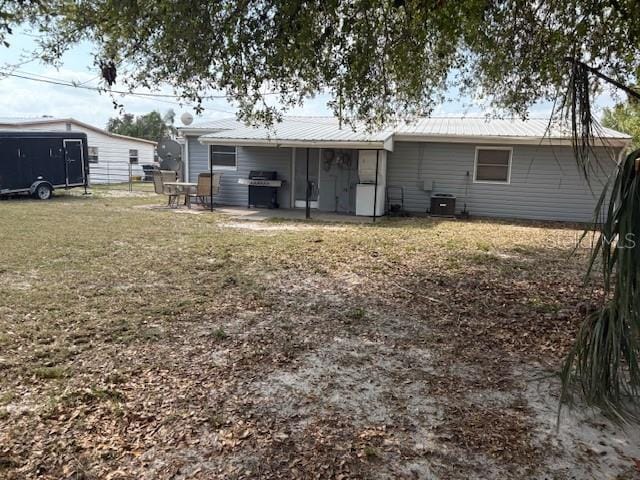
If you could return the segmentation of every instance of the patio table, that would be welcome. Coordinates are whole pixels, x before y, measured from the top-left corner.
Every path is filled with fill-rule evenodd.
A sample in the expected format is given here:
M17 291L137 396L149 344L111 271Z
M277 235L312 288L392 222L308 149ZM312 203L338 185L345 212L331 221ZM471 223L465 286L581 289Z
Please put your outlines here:
M187 205L187 195L193 190L197 187L197 183L176 181L174 182L164 182L164 185L176 187L176 192L177 190L178 195L184 195L185 197L184 204Z

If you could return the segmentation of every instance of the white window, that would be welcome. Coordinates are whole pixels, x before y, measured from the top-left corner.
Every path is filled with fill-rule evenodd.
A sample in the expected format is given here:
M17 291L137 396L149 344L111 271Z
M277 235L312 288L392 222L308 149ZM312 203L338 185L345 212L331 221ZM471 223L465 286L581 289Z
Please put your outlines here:
M474 174L474 182L485 183L510 183L510 179L512 158L512 149L509 147L477 147L476 150Z
M130 149L129 152L129 163L132 164L138 164L138 150L136 149Z
M91 163L98 163L99 159L98 154L98 147L96 147L88 146L88 162Z
M220 170L237 170L237 164L236 147L234 146L210 145L209 150L209 162L213 169Z

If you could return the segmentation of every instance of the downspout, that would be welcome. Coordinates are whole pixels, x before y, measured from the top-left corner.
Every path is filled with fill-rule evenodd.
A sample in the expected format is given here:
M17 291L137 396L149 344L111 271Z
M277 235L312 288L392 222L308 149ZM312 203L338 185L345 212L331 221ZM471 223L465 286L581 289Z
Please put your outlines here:
M306 153L306 195L305 216L306 220L311 218L310 211L310 197L311 191L310 193L309 168L309 162L310 150L307 146Z
M210 212L213 212L213 160L211 157L211 147L210 145L208 146L209 150L209 157L210 189Z
M297 152L296 151L296 147L291 147L292 153L291 157L290 180L290 208L295 208L295 189L296 159Z
M184 153L184 157L183 164L184 162L185 176L184 181L189 182L190 178L190 172L189 151L188 147L189 141L188 136L185 135Z
M376 150L376 167L375 176L374 191L373 214L373 222L374 224L376 220L377 206L377 198L378 184L379 162L379 155L380 149Z

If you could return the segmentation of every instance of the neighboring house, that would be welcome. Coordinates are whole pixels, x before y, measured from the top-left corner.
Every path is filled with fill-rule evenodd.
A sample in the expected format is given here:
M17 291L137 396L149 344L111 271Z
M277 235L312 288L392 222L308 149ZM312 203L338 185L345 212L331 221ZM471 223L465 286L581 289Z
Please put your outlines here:
M605 128L602 145L595 149L599 159L589 187L577 165L568 131L556 128L548 129L548 120L526 120L471 118L425 118L384 130L371 132L344 126L340 128L336 119L321 117L286 117L271 129L246 127L232 118L193 125L179 129L185 140L185 166L189 180L196 181L198 174L209 169L209 162L213 160L213 170L222 173L220 193L214 200L221 204L246 205L248 186L238 183L253 170L275 171L283 184L278 193L278 202L282 208L299 208L305 206L308 154L312 207L324 211L373 215L373 201L378 209L387 205L402 205L407 212L429 213L433 194L450 194L456 197L456 214L465 209L470 215L515 218L589 222L606 178L614 169L620 153L630 140L630 136ZM378 193L374 195L375 170L376 158L378 166Z
M72 131L87 133L90 174L90 182L95 184L128 182L130 170L133 177L140 177L144 175L142 165L153 164L155 157L156 142L115 134L71 118L56 118L43 117L39 118L17 119L6 119L0 118L0 130Z

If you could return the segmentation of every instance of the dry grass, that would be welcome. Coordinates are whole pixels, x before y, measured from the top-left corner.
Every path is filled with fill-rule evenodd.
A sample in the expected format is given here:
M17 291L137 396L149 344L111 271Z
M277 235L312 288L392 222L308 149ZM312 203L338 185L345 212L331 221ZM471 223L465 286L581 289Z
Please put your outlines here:
M46 203L24 200L0 202L0 419L0 478L398 478L518 478L544 474L560 479L577 469L588 473L589 463L568 442L550 442L548 425L525 394L533 378L556 368L569 345L580 315L598 296L582 287L585 252L569 255L581 231L564 226L482 221L389 220L376 225L344 225L339 228L313 223L308 229L231 229L220 215L178 215L169 211L141 209L157 197L63 196ZM610 471L624 475L628 455Z

